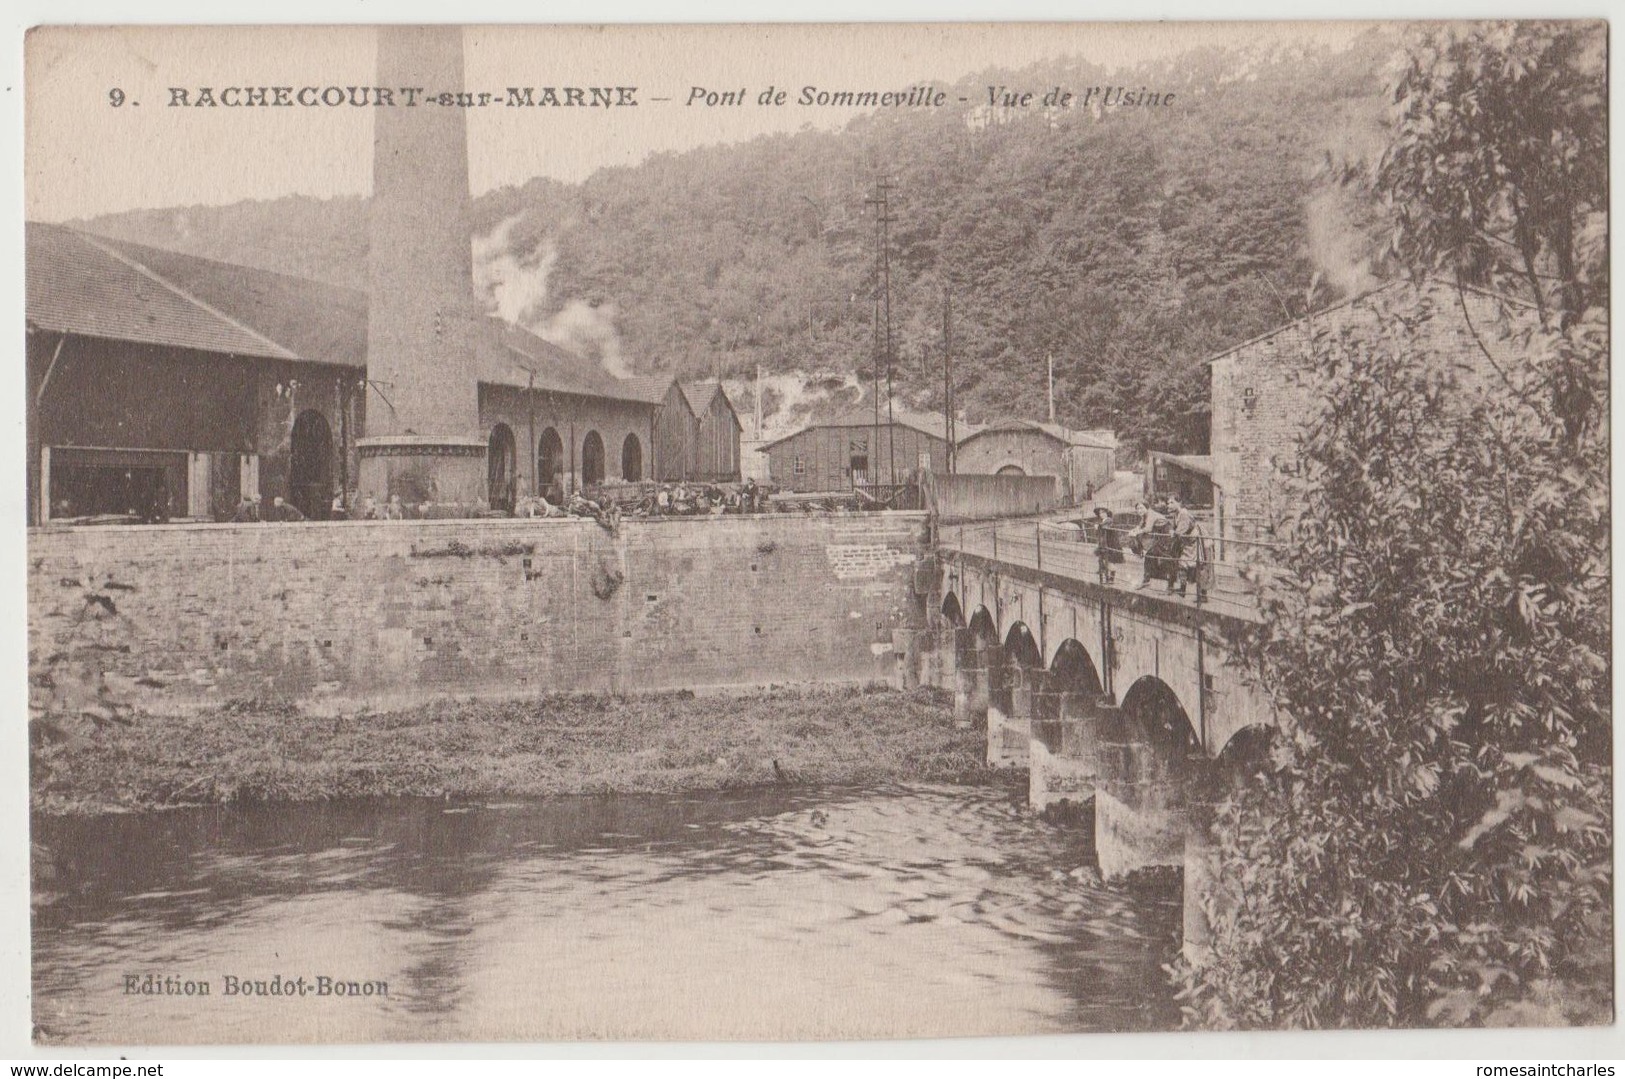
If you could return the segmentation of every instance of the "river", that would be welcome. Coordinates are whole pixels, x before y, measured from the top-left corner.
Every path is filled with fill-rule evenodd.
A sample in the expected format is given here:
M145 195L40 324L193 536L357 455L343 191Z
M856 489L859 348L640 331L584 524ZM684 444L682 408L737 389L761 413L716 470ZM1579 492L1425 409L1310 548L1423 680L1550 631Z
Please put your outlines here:
M781 788L726 793L585 797L465 804L396 799L187 810L81 818L36 818L33 979L36 1037L49 1044L137 1044L636 1039L890 1038L1167 1029L1179 1019L1161 968L1177 943L1177 895L1101 887L1085 834L1036 821L1008 789L914 785L858 789ZM308 985L305 995L244 995L241 987L280 979ZM357 994L314 993L321 976Z

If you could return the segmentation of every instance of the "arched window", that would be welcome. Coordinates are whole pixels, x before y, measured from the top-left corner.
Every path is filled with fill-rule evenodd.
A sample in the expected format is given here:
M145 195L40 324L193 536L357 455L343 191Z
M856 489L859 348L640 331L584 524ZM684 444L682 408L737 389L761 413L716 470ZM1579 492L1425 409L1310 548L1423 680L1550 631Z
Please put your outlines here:
M643 475L642 446L636 434L628 434L623 442L621 454L621 475L622 479L633 482L642 481Z
M601 484L605 477L605 447L601 436L595 431L589 431L583 440L582 455L581 478L582 486L591 486Z

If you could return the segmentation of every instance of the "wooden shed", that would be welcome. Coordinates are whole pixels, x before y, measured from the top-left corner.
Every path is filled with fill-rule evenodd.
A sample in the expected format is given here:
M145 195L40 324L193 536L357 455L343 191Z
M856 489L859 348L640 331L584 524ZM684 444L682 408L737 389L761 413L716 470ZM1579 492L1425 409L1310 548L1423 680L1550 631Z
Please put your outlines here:
M771 482L791 491L839 491L867 485L905 482L916 469L945 472L948 464L948 446L943 418L893 409L889 423L884 408L877 426L872 405L861 405L830 420L814 424L760 448L768 456Z

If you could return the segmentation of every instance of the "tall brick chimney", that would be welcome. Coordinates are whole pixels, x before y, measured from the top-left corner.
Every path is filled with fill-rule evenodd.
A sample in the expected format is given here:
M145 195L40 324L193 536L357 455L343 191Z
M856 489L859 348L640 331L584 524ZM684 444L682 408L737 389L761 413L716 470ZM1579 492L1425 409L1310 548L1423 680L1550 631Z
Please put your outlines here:
M373 189L369 212L370 259L365 436L358 440L361 493L382 501L397 494L408 507L428 503L438 515L471 510L486 505L486 441L479 429L476 342L486 323L473 294L466 121L461 107L424 103L407 106L397 90L396 105L374 110ZM460 27L391 26L378 29L378 87L420 87L429 94L463 91L463 45Z

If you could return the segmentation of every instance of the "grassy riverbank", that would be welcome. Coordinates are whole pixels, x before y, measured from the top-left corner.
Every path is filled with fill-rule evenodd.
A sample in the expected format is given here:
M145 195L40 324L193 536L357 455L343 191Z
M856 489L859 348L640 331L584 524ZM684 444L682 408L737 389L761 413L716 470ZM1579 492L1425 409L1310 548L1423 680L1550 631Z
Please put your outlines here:
M983 732L954 728L948 696L928 688L907 694L883 688L776 689L737 695L697 697L684 693L620 697L572 695L517 702L444 701L407 710L328 717L307 716L286 708L237 706L186 716L136 716L130 726L109 729L77 742L43 747L35 755L31 800L36 811L60 814L144 809L190 804L389 795L480 797L717 789L783 782L827 784L904 780L957 781L985 777Z

